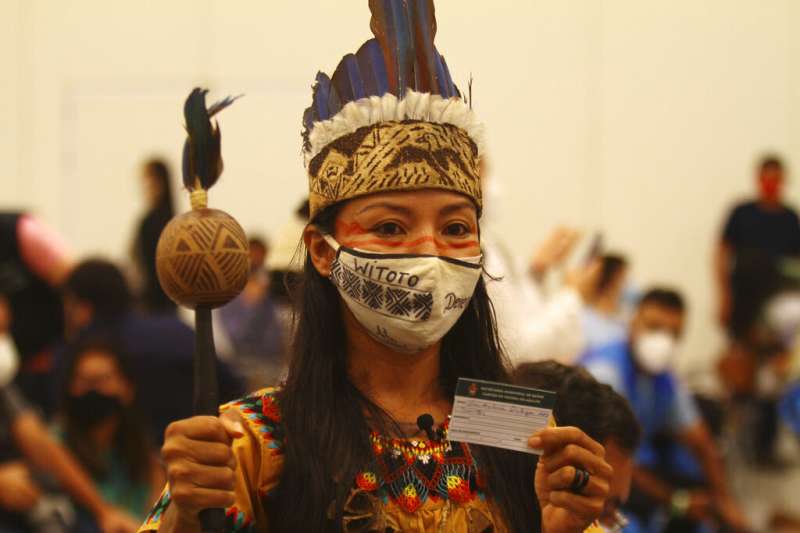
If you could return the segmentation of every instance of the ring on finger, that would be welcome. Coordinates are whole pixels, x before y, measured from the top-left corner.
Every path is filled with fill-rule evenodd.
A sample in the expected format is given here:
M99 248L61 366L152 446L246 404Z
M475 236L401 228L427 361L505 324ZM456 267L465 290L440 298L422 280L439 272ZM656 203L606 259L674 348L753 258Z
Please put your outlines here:
M575 494L581 494L590 481L590 473L585 469L581 467L575 467L575 473L572 481L569 487L569 491Z

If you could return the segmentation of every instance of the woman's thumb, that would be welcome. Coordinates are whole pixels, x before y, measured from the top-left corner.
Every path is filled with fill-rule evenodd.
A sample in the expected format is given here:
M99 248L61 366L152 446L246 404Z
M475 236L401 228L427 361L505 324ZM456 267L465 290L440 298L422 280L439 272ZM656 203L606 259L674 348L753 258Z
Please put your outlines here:
M219 418L225 430L232 439L236 439L244 436L245 431L244 426L244 419L239 411L235 409L228 409L221 414Z

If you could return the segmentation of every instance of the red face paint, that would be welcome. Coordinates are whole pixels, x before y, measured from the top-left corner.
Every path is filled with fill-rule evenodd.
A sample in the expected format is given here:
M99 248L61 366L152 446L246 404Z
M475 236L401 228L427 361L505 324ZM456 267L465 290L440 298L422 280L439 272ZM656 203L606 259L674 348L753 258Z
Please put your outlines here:
M366 245L372 245L383 246L391 248L413 248L427 242L431 242L435 245L437 249L454 249L458 250L473 247L479 247L479 241L474 240L452 243L446 243L432 237L422 237L412 241L397 241L379 238L369 239L363 239L343 240L341 245L351 248L361 248Z
M369 230L360 225L358 222L346 222L337 220L336 224L337 232L341 233L345 237L353 235L364 235L369 233Z

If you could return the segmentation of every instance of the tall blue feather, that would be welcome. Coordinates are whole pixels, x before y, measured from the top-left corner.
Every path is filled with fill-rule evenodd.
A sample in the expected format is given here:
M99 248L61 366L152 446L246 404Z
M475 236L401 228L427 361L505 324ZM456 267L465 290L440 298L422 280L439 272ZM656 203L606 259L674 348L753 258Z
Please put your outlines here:
M397 67L397 96L402 97L405 93L407 88L413 88L413 68L415 53L414 42L409 21L409 16L407 4L401 0L383 0L388 3L392 13L392 18L395 25L396 43L396 48L394 57Z

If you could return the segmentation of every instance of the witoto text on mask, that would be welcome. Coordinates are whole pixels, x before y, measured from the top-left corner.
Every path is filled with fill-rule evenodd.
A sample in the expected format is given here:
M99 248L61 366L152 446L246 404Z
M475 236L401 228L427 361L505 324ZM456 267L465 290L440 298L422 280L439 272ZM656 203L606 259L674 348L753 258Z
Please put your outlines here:
M327 241L337 253L331 268L330 278L353 315L374 339L398 351L412 353L420 351L440 341L453 326L469 304L482 271L482 256L458 259L441 256L378 253L342 247L330 236L326 236Z

